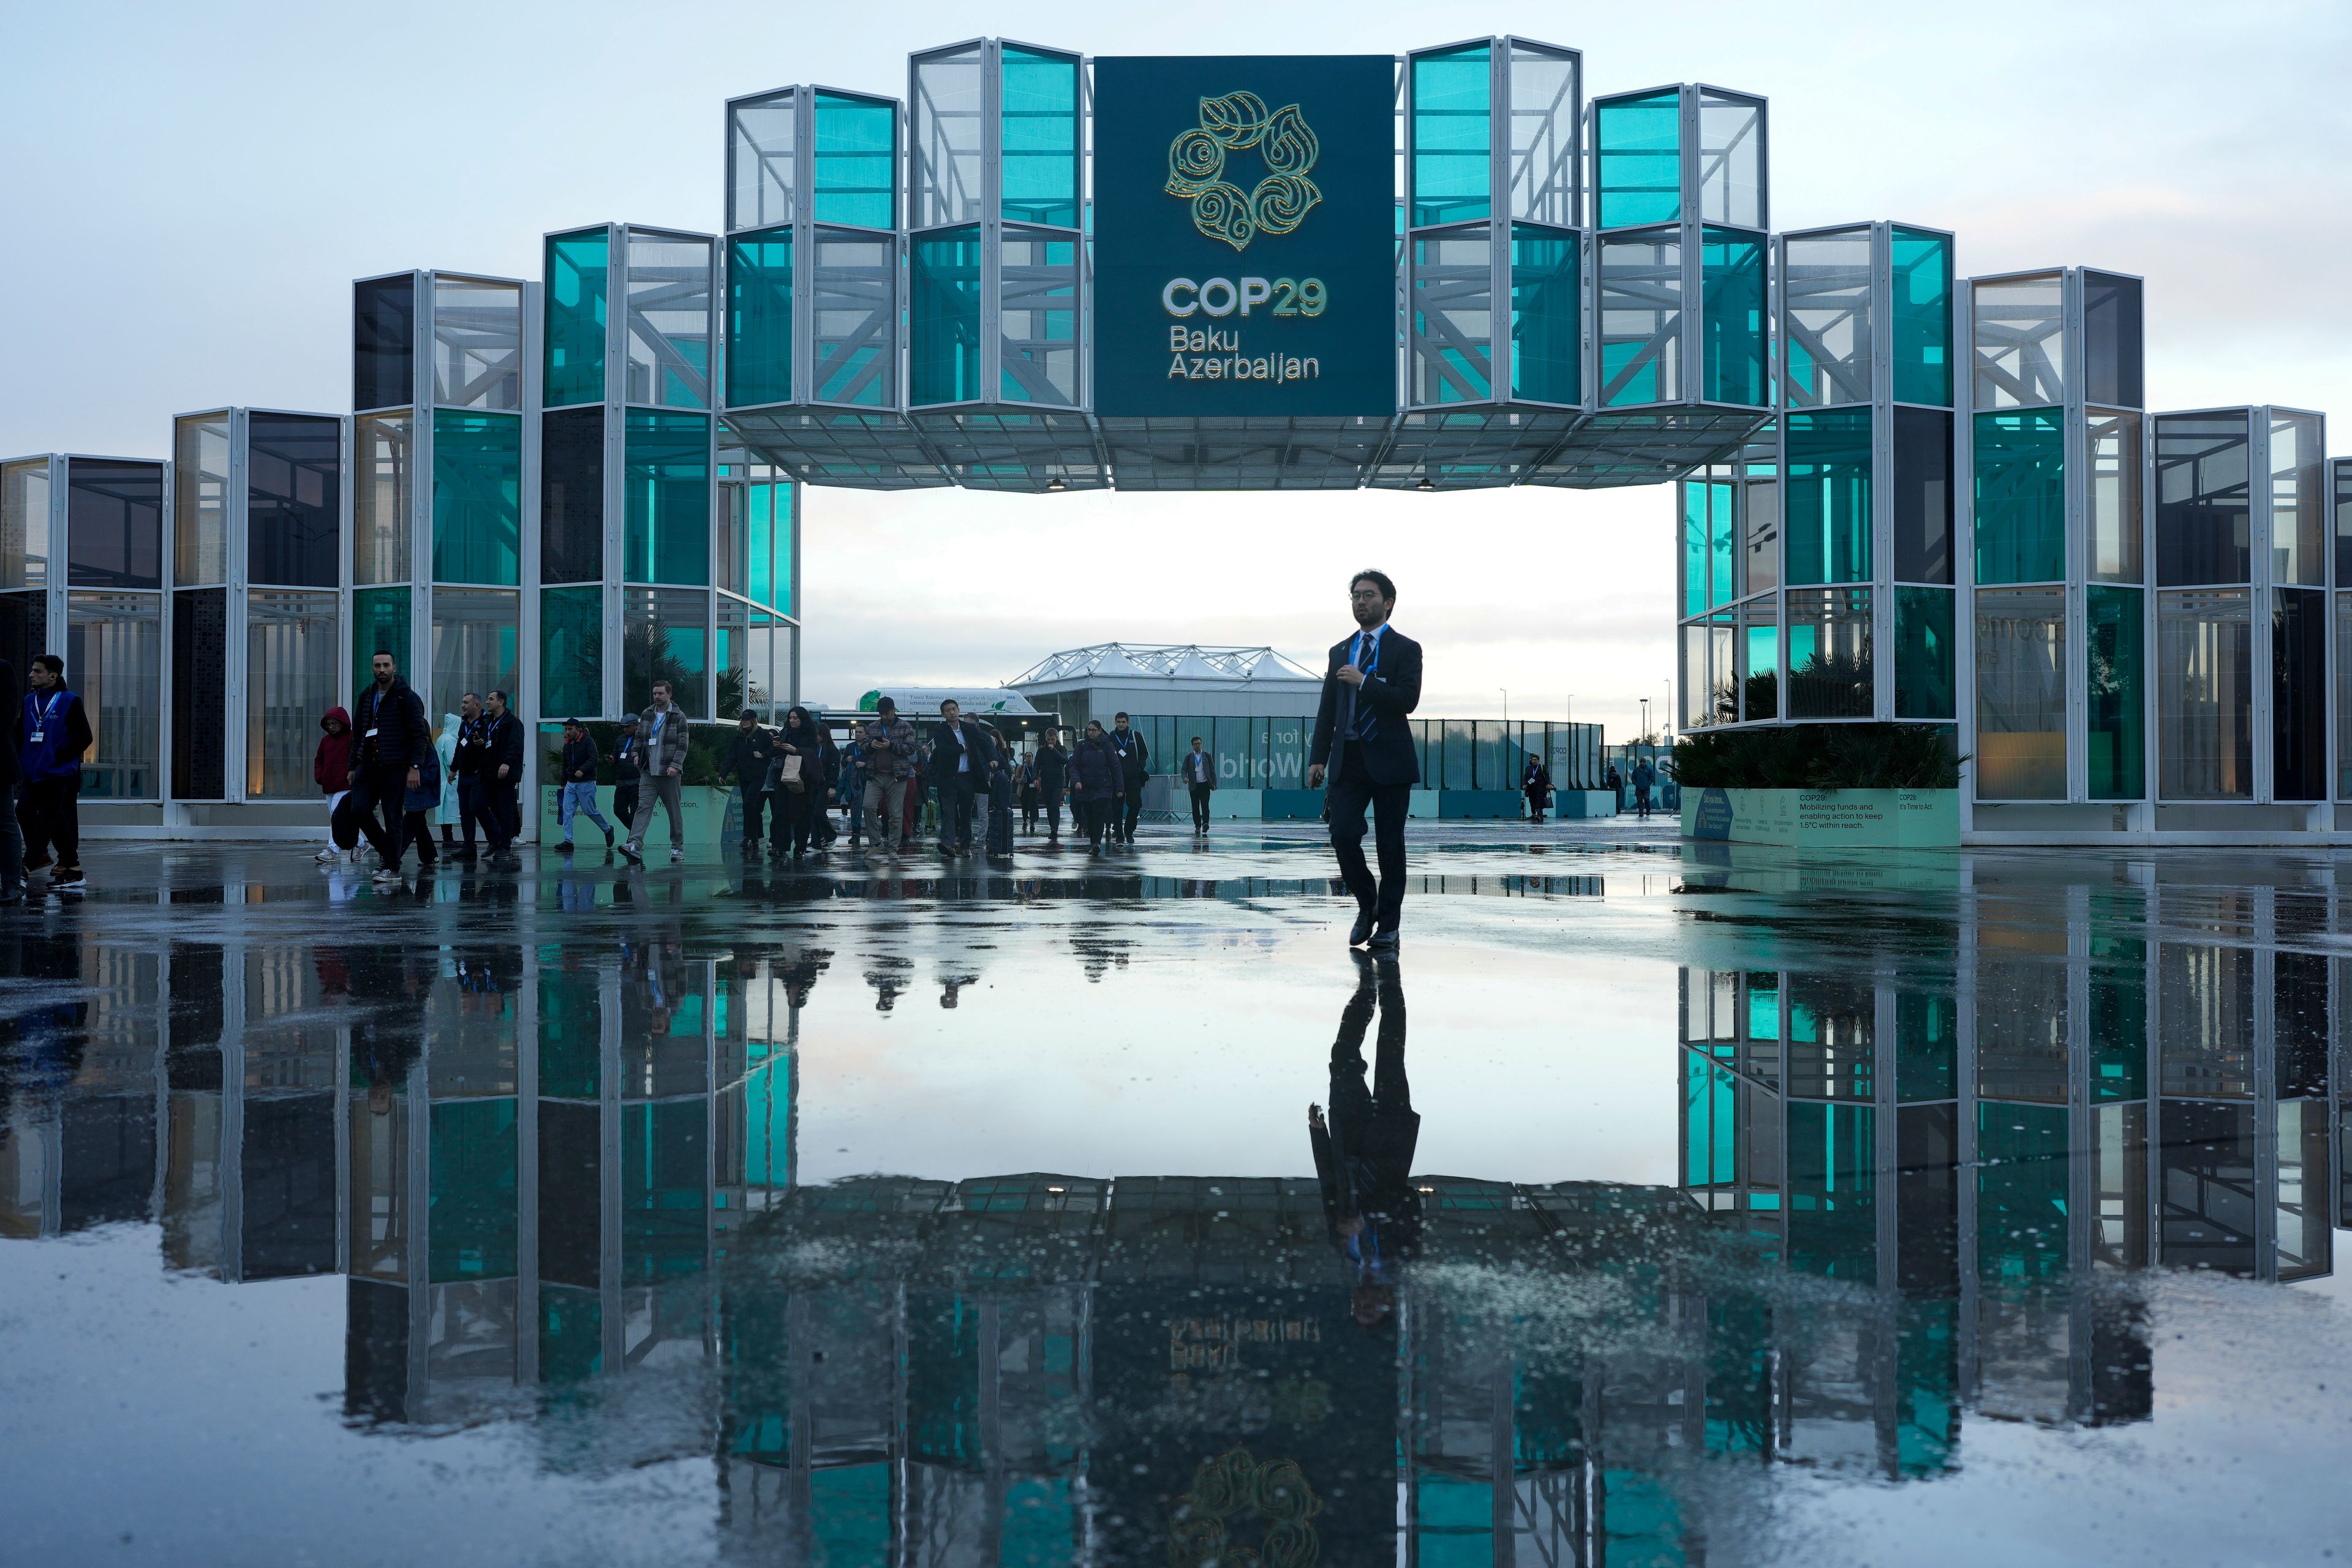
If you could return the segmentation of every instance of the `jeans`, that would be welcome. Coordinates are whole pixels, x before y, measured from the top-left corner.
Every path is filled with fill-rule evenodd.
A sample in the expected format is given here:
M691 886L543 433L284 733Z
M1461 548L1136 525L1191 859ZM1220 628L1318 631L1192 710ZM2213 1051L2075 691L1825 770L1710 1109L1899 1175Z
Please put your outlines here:
M672 848L682 847L684 840L679 776L667 774L651 774L641 780L640 799L631 828L631 843L641 848L657 803L667 811Z
M16 787L0 784L0 896L14 896L22 893L27 880L24 862L25 842L18 821Z
M895 850L901 842L902 816L908 793L908 779L869 775L865 784L862 812L870 825L872 842L886 849Z
M568 782L563 784L559 803L559 817L565 845L573 842L573 817L583 813L608 835L613 831L612 825L598 811L596 804L596 784L593 780Z

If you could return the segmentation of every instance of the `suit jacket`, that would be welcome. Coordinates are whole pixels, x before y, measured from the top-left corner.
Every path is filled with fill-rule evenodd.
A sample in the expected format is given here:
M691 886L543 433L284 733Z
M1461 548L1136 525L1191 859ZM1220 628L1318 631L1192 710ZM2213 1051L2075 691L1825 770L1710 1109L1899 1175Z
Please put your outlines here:
M1375 670L1352 690L1338 679L1338 671L1349 664L1358 637L1351 635L1330 649L1309 756L1310 765L1325 765L1337 772L1339 748L1347 744L1359 702L1372 710L1377 731L1362 750L1366 769L1376 784L1391 786L1419 783L1418 756L1407 718L1418 705L1423 676L1423 649L1391 626L1382 633Z

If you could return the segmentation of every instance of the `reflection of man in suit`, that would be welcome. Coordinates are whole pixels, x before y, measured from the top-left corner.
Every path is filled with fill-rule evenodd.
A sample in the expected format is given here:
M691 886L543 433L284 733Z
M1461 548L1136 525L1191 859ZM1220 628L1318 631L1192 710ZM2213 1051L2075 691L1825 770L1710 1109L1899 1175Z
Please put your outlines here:
M1351 1272L1353 1317L1366 1328L1378 1327L1391 1315L1399 1268L1419 1247L1421 1197L1410 1178L1421 1118L1412 1108L1405 1068L1406 1012L1396 963L1359 955L1359 985L1345 1007L1330 1060L1330 1111L1328 1126L1320 1105L1309 1105L1308 1130L1331 1241ZM1362 1041L1377 999L1380 1019L1370 1088L1367 1089Z
M1365 570L1350 580L1350 602L1360 631L1331 648L1309 755L1308 788L1321 787L1329 773L1327 816L1343 880L1360 906L1349 942L1393 952L1397 944L1405 873L1404 828L1412 786L1419 780L1417 754L1407 718L1419 703L1423 668L1422 647L1388 626L1396 589L1385 574ZM1374 809L1380 876L1376 885L1361 850L1367 805Z

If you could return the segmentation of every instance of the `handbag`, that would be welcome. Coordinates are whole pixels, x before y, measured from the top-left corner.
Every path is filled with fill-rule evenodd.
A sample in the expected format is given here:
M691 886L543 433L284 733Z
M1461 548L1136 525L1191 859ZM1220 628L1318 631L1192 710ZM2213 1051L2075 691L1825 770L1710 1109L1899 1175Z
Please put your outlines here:
M803 757L795 752L785 755L781 760L781 781L784 788L793 793L803 793L806 786L802 775Z

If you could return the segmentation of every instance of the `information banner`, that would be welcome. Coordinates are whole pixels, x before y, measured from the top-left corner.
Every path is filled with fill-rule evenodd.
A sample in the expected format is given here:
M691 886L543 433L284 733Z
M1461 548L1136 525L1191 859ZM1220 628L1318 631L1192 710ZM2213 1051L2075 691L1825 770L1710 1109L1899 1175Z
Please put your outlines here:
M1095 60L1096 406L1109 416L1389 416L1396 405L1394 63L1390 56L1103 57Z

